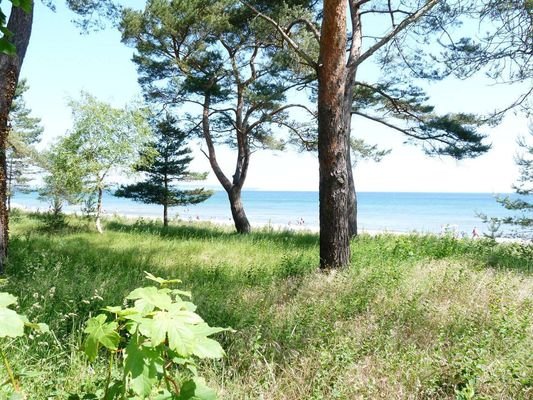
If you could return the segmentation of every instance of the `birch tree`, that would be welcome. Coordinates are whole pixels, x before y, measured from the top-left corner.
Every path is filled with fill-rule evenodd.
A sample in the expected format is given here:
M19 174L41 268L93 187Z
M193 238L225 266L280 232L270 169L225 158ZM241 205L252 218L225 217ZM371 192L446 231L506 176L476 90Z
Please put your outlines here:
M63 140L62 146L65 152L69 153L77 160L74 165L80 170L83 181L84 195L95 195L97 199L95 215L95 225L99 233L103 232L101 221L103 210L103 194L112 182L112 174L129 169L134 165L138 158L139 150L149 138L150 129L147 123L145 113L137 108L114 108L109 104L98 100L88 93L82 93L80 100L71 100L70 105L73 117L73 129Z

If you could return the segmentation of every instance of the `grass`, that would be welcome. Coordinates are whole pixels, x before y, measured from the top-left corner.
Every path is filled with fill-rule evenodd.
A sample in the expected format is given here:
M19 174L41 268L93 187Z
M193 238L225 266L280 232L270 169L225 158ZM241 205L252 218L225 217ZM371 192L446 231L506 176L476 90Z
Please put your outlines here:
M234 234L230 230L204 224L182 224L165 229L157 223L141 221L134 223L118 219L107 221L105 235L97 235L85 221L68 217L68 226L51 230L42 215L15 214L13 218L7 284L3 289L19 297L20 310L32 319L48 323L54 334L11 342L8 351L30 399L66 398L70 395L96 386L102 378L103 362L90 367L79 351L84 321L104 305L120 304L127 292L143 284L143 270L184 281L183 287L192 291L199 312L212 326L232 326L237 332L218 335L228 355L224 360L202 364L202 371L222 399L533 399L533 247L514 244L497 245L489 241L458 240L428 236L361 236L352 242L352 262L349 269L327 274L317 271L318 237L312 234L262 231L245 236ZM0 381L6 379L0 369Z

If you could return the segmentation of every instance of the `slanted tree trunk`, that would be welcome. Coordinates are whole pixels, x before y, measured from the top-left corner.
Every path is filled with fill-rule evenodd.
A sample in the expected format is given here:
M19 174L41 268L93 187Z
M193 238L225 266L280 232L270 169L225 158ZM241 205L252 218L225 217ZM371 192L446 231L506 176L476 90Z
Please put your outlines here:
M207 156L209 160L211 167L217 178L227 193L234 222L235 227L238 233L246 234L251 232L251 227L245 212L241 197L241 193L247 174L250 157L250 153L245 135L244 130L237 132L238 142L238 154L235 172L232 181L224 174L217 161L215 148L211 137L209 117L210 96L207 92L204 97L202 127L203 134L208 150Z
M237 232L242 233L250 233L251 227L246 215L241 198L241 189L237 186L233 186L228 193L231 209L232 215L235 225Z
M318 136L320 223L320 267L324 269L344 267L350 263L350 253L347 209L348 195L347 152L346 147L349 133L345 121L345 95L346 65L345 61L346 43L346 5L345 0L324 0L318 75Z
M12 34L10 38L11 42L16 46L16 54L11 56L0 54L0 274L3 273L7 256L9 231L8 226L8 214L6 206L7 188L6 153L8 130L8 115L18 82L20 71L30 39L33 19L33 1L31 12L26 13L18 7L13 7L8 23L7 28Z
M100 185L98 188L98 195L96 213L95 225L98 232L101 234L103 233L102 225L101 224L102 205L103 191L103 190Z

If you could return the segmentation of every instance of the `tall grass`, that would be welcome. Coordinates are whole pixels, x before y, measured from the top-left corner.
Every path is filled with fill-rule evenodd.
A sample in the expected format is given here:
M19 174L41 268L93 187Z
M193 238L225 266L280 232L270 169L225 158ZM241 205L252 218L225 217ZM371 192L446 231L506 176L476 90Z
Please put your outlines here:
M107 221L105 234L99 236L83 219L67 218L67 226L51 229L42 215L16 215L13 224L6 290L18 296L21 310L32 319L48 323L54 334L10 343L9 353L31 399L63 398L99 384L101 365L89 366L79 351L83 322L104 305L119 304L129 291L143 284L143 270L166 277L183 279L185 288L192 291L199 313L213 326L231 326L238 332L219 335L228 355L223 361L205 363L201 368L223 399L404 399L533 398L533 286L531 246L498 245L489 241L474 241L428 236L360 236L352 242L352 264L348 269L329 274L318 272L318 239L317 235L264 230L245 236L209 224L177 225L165 229L158 223L141 221L134 223L118 219Z

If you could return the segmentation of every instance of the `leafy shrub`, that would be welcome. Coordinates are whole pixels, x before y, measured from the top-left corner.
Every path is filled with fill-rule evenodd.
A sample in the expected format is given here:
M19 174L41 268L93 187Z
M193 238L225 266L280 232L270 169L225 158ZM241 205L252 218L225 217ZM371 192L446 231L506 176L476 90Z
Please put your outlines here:
M103 391L103 399L138 399L153 398L158 400L169 399L180 399L211 400L216 398L215 392L206 386L205 382L198 374L196 359L212 359L221 358L225 353L218 342L207 336L230 329L211 327L195 312L196 306L186 299L192 295L188 292L167 287L182 281L176 280L168 280L146 273L147 278L158 283L160 287L151 286L134 289L126 298L125 306L105 307L106 314L102 313L88 320L84 331L87 335L84 342L84 350L90 361L95 361L101 348L107 350L109 359L108 369ZM112 380L113 365L118 359L121 375ZM102 393L86 394L84 398L99 398ZM70 398L77 399L78 395Z
M10 364L4 349L5 344L4 341L8 338L12 339L24 336L26 327L44 333L48 331L47 325L42 323L32 323L24 316L9 308L17 304L17 297L5 292L0 292L0 355L8 376L9 380L14 392L9 399L21 399L25 398L22 392L20 384Z

